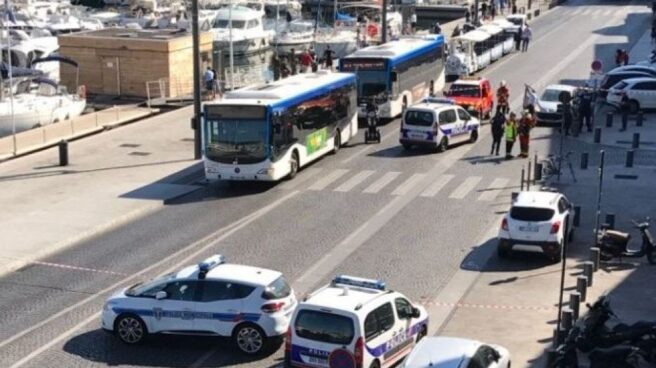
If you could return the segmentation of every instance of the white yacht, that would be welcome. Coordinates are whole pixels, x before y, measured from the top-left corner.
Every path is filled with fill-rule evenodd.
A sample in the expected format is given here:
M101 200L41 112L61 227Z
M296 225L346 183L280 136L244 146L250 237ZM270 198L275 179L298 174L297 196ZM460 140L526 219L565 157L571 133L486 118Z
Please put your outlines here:
M293 49L297 51L305 50L311 45L314 40L314 24L310 21L296 20L289 23L286 22L277 28L276 32L271 41L271 45L276 48L279 52L288 53Z
M29 37L26 32L15 30L8 31L13 36L9 46L5 45L1 47L2 52L1 56L1 60L8 63L11 61L11 65L17 67L30 68L34 59L43 58L55 55L58 50L58 42L57 37ZM59 80L59 63L46 63L35 68L45 73L45 76L54 80Z
M263 11L254 10L248 7L242 6L233 6L230 8L223 8L218 11L212 29L215 50L219 48L229 51L231 39L234 54L246 54L261 51L270 47L270 40L274 34L274 30L265 30L263 24Z

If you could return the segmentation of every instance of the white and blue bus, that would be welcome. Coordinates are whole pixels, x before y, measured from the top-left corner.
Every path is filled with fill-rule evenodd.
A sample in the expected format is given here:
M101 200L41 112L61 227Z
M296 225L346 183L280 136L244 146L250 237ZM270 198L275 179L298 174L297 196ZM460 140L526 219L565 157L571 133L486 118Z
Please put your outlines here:
M404 38L376 46L367 47L357 51L339 60L339 70L343 72L351 72L356 74L358 78L358 96L360 104L370 101L375 97L378 101L379 116L383 118L392 118L400 115L404 108L444 88L444 37L440 35L432 35L423 37ZM359 112L360 117L365 117L365 112L363 108Z
M249 87L226 93L223 99L205 103L203 107L203 155L206 178L212 180L276 181L286 177L293 178L300 168L328 153L335 152L357 134L357 106L356 77L352 74L321 71L315 73L301 74L271 83Z

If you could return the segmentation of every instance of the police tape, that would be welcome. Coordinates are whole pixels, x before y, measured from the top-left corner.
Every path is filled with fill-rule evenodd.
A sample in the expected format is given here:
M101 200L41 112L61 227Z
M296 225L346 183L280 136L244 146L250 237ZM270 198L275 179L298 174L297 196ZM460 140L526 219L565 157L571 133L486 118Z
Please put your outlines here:
M445 307L454 308L452 307L460 308L483 309L510 310L519 310L542 311L550 311L556 308L555 307L539 306L506 305L494 304L482 304L460 303L450 303L435 301L431 302L418 303L425 307Z

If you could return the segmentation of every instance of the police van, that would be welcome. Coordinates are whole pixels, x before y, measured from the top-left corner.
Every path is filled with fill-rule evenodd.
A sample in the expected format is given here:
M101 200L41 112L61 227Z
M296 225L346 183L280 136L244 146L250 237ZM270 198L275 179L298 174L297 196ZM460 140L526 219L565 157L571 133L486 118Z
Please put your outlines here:
M429 97L419 103L407 108L402 117L400 131L400 142L404 148L408 150L416 146L433 148L440 152L445 151L450 144L468 141L473 143L477 140L480 127L480 121L471 115L463 108L455 104L451 99Z
M337 276L330 284L312 293L299 304L292 318L285 343L285 367L322 368L380 368L400 361L410 352L415 344L427 334L428 316L425 308L413 304L401 293L386 289L385 282L349 276Z

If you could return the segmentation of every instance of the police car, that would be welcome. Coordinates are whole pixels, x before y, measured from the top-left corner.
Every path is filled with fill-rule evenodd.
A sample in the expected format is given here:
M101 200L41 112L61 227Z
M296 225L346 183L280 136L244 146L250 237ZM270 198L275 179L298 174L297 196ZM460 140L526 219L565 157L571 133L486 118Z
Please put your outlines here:
M428 315L424 308L414 305L402 294L386 289L384 282L348 276L338 276L328 285L311 294L299 304L292 319L285 343L285 366L309 368L315 367L348 368L378 368L395 363L403 359L418 341L426 335L428 326Z
M406 109L402 118L400 130L400 142L404 148L408 150L415 146L435 148L439 153L446 150L450 144L466 141L473 142L477 141L480 121L471 115L464 109L456 104L451 99L429 97Z
M297 304L293 291L280 272L256 267L226 263L222 255L214 255L201 263L144 283L140 283L119 292L107 300L102 312L102 328L116 334L121 341L127 344L141 343L149 334L163 333L231 336L240 351L247 354L257 354L265 351L275 337L282 337L288 328L291 315Z

